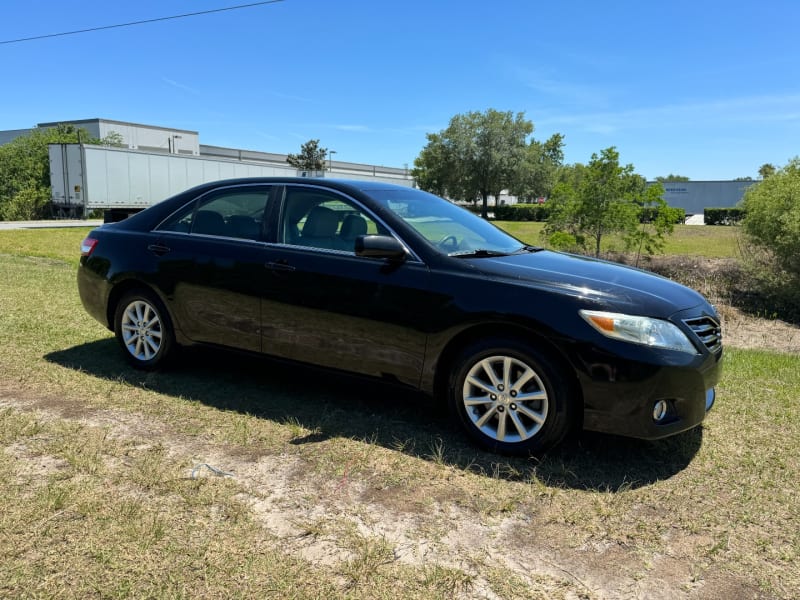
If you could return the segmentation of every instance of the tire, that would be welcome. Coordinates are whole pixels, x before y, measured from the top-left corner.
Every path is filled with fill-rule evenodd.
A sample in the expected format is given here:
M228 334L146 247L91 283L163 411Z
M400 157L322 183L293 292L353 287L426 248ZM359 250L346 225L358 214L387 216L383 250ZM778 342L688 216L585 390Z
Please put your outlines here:
M115 336L122 349L127 360L134 367L145 370L156 370L164 365L172 353L175 345L174 331L168 314L162 302L152 293L142 290L135 290L124 295L116 307L114 323Z
M448 391L448 404L457 421L471 439L484 448L494 452L516 455L540 455L558 444L570 430L575 421L573 388L555 362L533 347L511 339L489 339L474 344L464 349L454 363Z

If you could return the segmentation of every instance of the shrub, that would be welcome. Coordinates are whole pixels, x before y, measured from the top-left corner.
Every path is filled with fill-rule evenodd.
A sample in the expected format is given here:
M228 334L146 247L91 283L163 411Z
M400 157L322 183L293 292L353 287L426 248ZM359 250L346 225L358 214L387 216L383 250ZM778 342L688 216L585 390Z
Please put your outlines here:
M795 158L784 168L748 189L744 197L743 204L747 214L743 222L744 231L754 243L770 252L775 258L775 266L800 279L800 158Z
M50 197L49 188L33 187L26 187L19 190L4 202L0 204L0 221L23 220L35 220L45 218L50 215L50 208L49 203Z
M748 189L744 197L744 205L747 215L743 222L745 232L754 243L770 251L776 258L778 266L795 275L800 277L800 158L795 158L787 166Z
M741 222L745 215L745 209L738 207L732 208L704 208L704 221L706 225L736 225Z
M649 207L642 207L639 218L641 223L650 223L655 221L658 219L660 212L660 208L656 206ZM685 222L686 218L686 214L685 209L679 208L675 208L669 207L669 219L672 224L681 224Z
M547 204L521 204L503 205L499 205L494 208L495 219L506 221L535 221L539 222L548 220L549 210Z

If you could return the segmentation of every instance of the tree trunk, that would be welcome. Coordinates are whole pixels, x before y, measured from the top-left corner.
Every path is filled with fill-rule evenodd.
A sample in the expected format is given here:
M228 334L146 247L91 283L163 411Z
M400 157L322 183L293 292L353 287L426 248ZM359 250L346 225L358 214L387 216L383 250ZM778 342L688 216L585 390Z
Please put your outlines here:
M488 192L482 191L482 208L481 215L483 219L488 219Z

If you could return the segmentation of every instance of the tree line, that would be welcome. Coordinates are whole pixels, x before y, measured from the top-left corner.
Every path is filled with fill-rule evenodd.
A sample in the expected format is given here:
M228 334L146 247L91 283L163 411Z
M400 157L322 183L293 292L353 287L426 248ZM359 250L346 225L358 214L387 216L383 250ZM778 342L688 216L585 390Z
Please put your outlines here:
M421 189L456 200L474 202L480 199L482 216L488 217L488 196L498 199L505 190L524 202L546 197L549 209L545 231L550 245L556 248L582 251L600 256L601 241L607 234L618 234L624 242L626 250L651 254L663 247L665 236L672 232L677 212L663 201L664 190L660 184L647 186L645 178L635 173L633 164L621 165L617 148L611 147L593 155L587 164L564 164L564 136L558 132L542 142L532 137L534 126L522 113L505 112L489 109L484 112L471 112L454 116L443 131L427 134L427 143L415 161L412 173ZM644 214L657 215L652 219L643 219Z

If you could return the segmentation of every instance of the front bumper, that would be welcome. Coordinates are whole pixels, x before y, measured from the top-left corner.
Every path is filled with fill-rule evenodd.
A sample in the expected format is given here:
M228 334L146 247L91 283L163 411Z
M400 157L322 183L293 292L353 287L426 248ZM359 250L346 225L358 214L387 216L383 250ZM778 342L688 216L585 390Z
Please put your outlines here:
M640 360L604 354L595 350L582 353L581 362L585 367L578 372L584 400L584 429L650 440L671 436L695 427L701 423L716 400L715 388L721 375L722 349L715 353L707 352L690 358L687 364L677 365L668 360L658 361L657 353L643 352ZM655 406L661 401L660 411Z

